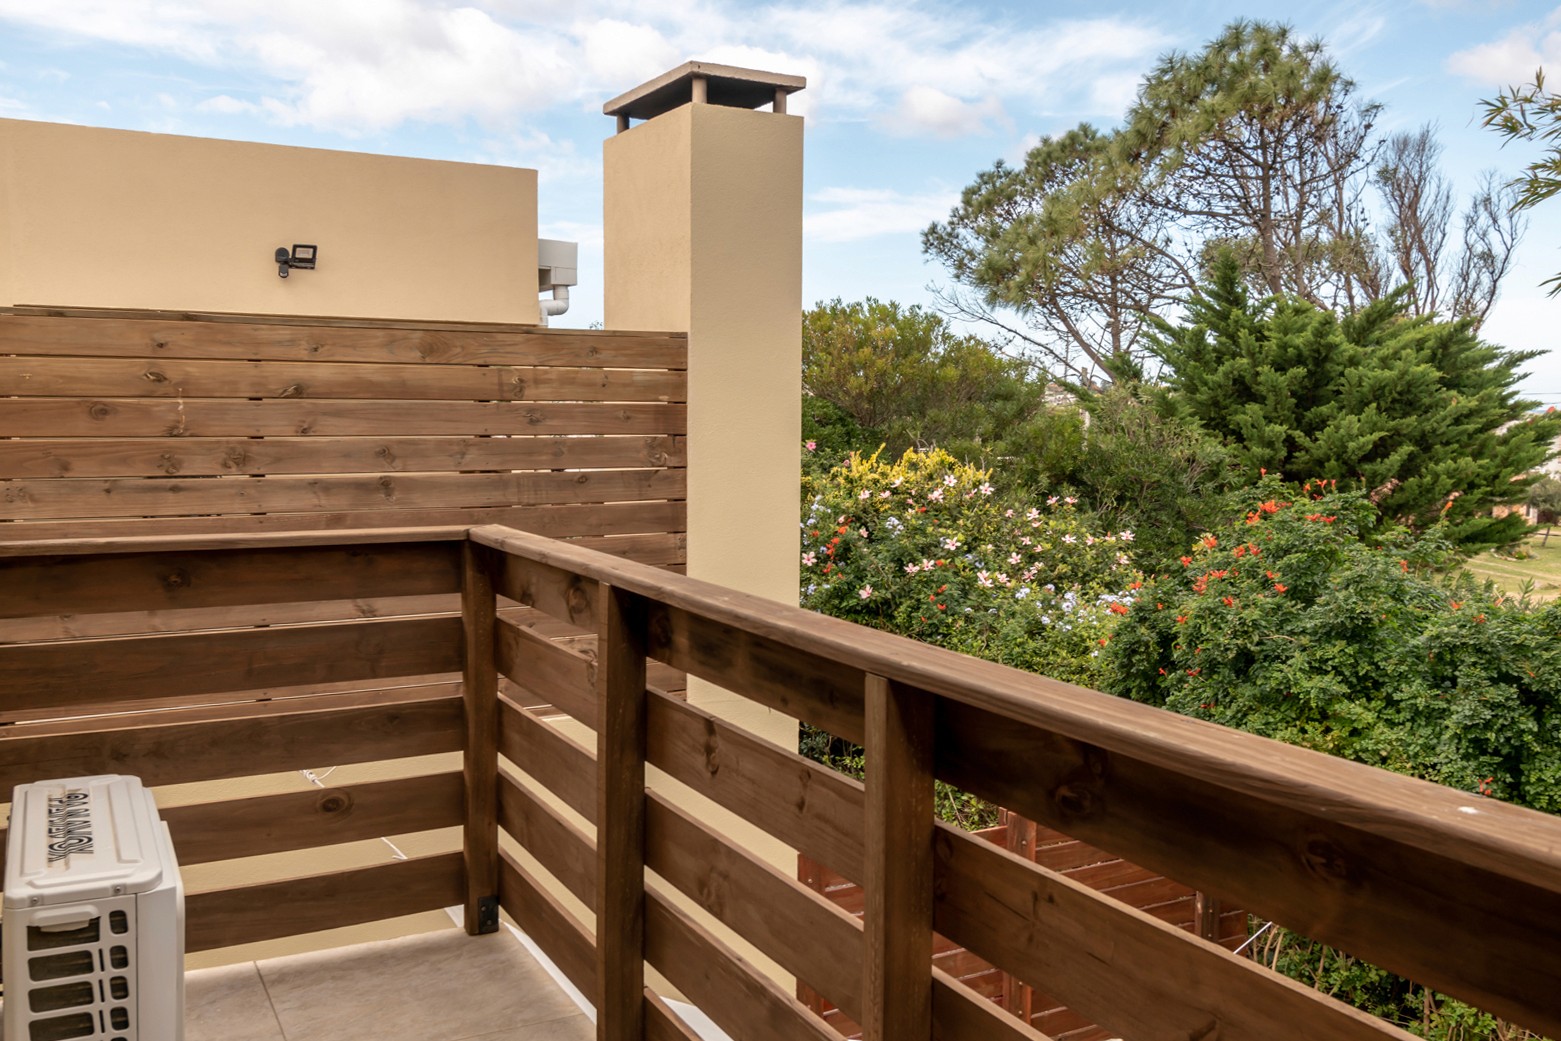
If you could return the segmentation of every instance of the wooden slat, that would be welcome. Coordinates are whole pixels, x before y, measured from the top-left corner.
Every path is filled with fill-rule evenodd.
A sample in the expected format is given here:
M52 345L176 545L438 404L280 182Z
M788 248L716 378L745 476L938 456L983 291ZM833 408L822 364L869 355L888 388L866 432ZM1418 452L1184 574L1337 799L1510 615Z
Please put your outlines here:
M931 975L933 899L932 839L933 805L933 696L870 674L866 684L865 870L864 874L866 949L862 1020L866 1041L930 1041L932 1000Z
M462 774L448 773L332 787L319 790L160 808L160 816L168 823L180 864L193 864L329 845L454 826L462 821Z
M464 926L468 936L498 931L498 857L497 766L498 752L498 694L494 644L497 621L497 601L492 581L498 564L496 552L469 541L463 544L461 595L462 599L463 693L465 736L463 755L464 801L463 854L465 871Z
M50 707L62 709L111 699L129 701L142 697L163 697L452 672L461 669L459 618L420 618L376 620L287 628L190 633L0 646L0 702L13 707Z
M686 374L667 370L429 364L297 362L274 361L10 356L2 352L15 348L0 338L0 387L19 397L95 396L132 398L357 399L540 401L685 401Z
M375 435L352 437L274 437L265 439L206 437L101 439L47 437L0 441L0 478L67 478L174 477L343 473L398 473L446 471L653 467L686 465L686 438L670 435L502 437L403 437L391 426Z
M598 1041L644 1041L645 884L646 646L644 603L603 583L596 593L599 645L597 665L598 714L596 768L597 880L596 929Z
M597 987L597 969L593 938L589 930L554 898L508 851L501 851L500 878L500 902L503 910L511 916L519 928L529 936L583 995L594 995Z
M943 971L933 968L932 973L932 1004L933 1032L938 1041L1052 1041L1046 1035L1008 1014L992 1002L981 997Z
M66 777L118 773L138 775L149 787L268 773L328 763L347 763L401 758L456 750L462 745L463 728L458 684L199 709L189 709L61 723L17 724L0 728L0 792L45 777Z
M861 879L863 871L862 824L864 799L861 783L841 775L803 757L762 740L698 708L666 696L653 694L649 702L648 755L650 762L705 797L743 816L791 847L849 878Z
M242 358L299 361L568 365L618 367L685 368L687 334L673 333L548 329L484 323L416 322L308 317L167 313L50 308L16 309L0 316L0 349L17 354L168 358ZM65 312L67 316L43 315L39 311Z
M597 810L595 767L591 753L557 730L501 695L500 702L500 754L530 775L577 813L594 823Z
M681 500L618 503L402 510L392 516L399 526L466 526L502 523L553 538L614 535L647 532L682 532L686 527L686 503ZM167 537L204 538L300 532L362 531L385 527L387 515L381 510L367 510L216 517L164 518L157 521L156 532ZM141 518L111 519L0 524L0 542L56 540L84 537L118 539L144 534L147 526Z
M660 896L652 893L647 898L646 933L647 956L661 973L728 1034L743 1041L838 1041L838 1036L802 1004Z
M500 575L496 578L496 587L500 595L521 605L532 608L558 620L586 629L594 629L597 609L596 601L597 587L595 582L540 562L505 554Z
M440 908L460 902L462 893L462 854L455 852L415 858L359 869L186 895L185 949L191 953L375 921Z
M297 601L303 596L324 601L450 593L459 589L459 547L454 543L377 544L370 547L327 546L191 552L172 551L79 556L0 556L0 618L39 615L200 609Z
M480 435L686 434L686 407L680 404L644 403L452 402L376 400L281 400L249 401L214 399L69 398L8 400L0 416L0 437L70 438L336 436L382 436L387 430L406 435Z
M1382 1021L1218 948L941 823L937 835L936 930L1025 980L1043 981L1050 992L1091 1020L1129 1037L1151 1041L1213 1036L1275 1039L1386 1039L1406 1036Z
M647 469L617 471L367 475L326 475L310 477L225 477L169 480L143 478L63 480L23 480L0 485L0 520L38 520L121 516L154 517L219 513L374 510L397 511L453 504L482 507L683 498L686 488L685 470ZM392 512L383 523L401 524Z
M647 838L647 865L733 931L853 1016L860 1016L863 990L863 932L856 921L822 898L722 836L658 794L650 793Z
M595 909L597 875L595 842L534 795L528 787L501 772L499 779L499 825L585 906Z
M555 642L519 624L505 620L498 624L496 649L498 671L541 702L552 705L594 729L597 715L596 682L597 674L595 656Z

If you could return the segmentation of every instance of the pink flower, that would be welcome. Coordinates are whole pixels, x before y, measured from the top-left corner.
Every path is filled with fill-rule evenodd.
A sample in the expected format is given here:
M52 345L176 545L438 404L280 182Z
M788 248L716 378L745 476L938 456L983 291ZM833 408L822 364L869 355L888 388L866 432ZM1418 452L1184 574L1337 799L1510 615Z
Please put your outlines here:
M813 566L816 562L816 556L814 552L810 551L803 554L801 558L802 563L806 566Z
M817 450L817 442L814 440L808 440L805 444L806 449L811 452Z
M865 601L873 596L873 590L870 584L861 588L858 593L859 597Z

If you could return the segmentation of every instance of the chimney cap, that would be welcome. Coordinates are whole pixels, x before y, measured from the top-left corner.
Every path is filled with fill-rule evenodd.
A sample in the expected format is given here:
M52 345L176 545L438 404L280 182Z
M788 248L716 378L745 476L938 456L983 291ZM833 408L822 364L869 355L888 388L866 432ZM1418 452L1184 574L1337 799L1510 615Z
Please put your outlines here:
M704 78L706 85L706 101L711 104L752 109L774 102L778 96L788 95L806 87L806 77L761 71L705 62L690 61L618 96L602 106L604 115L643 120L650 119L694 101L694 80Z

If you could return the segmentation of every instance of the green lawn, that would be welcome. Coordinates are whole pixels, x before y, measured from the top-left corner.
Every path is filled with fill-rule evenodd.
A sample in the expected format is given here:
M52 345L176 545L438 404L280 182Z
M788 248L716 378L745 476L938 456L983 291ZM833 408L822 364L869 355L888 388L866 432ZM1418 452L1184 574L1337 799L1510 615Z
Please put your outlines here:
M1503 590L1518 593L1524 579L1533 579L1532 597L1537 600L1549 600L1561 595L1561 526L1557 526L1545 546L1543 529L1527 541L1526 547L1532 555L1529 559L1515 560L1498 557L1489 552L1480 554L1467 562L1466 568L1479 577L1492 579Z

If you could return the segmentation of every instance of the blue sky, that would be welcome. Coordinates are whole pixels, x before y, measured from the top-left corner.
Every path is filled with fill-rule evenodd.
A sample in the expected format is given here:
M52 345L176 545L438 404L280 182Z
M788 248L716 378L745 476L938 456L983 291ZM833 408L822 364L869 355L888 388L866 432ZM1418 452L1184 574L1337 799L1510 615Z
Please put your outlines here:
M1088 121L1107 128L1118 122L1142 74L1167 50L1195 50L1234 18L1282 20L1323 41L1363 96L1384 104L1384 130L1436 123L1446 149L1445 168L1462 193L1488 168L1510 177L1537 152L1525 146L1507 147L1478 125L1478 101L1547 65L1561 82L1561 6L1512 0L1408 0L1330 4L1062 2L739 3L722 0L467 0L0 0L0 116L536 167L542 234L581 242L581 282L565 326L600 320L600 140L613 130L601 102L691 57L805 75L810 85L790 106L807 117L804 303L869 295L927 305L944 272L921 258L917 232L946 214L964 184L998 158L1017 159L1036 138ZM1538 282L1561 269L1561 203L1537 212L1485 335L1506 346L1547 350L1561 346L1561 299L1547 299ZM1561 405L1561 350L1531 364L1530 394Z

